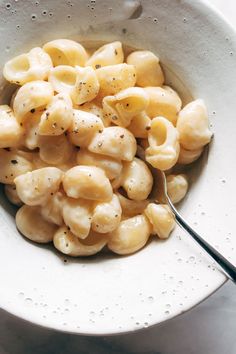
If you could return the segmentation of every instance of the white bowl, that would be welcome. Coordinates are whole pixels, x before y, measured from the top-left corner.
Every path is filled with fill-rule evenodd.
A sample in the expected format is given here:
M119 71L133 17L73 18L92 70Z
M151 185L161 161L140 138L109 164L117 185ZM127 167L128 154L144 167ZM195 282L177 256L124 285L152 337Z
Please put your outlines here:
M214 136L209 152L196 166L192 175L192 187L181 208L181 212L199 233L231 260L235 259L236 238L232 234L235 223L236 202L233 194L236 176L235 162L236 140L235 108L236 86L236 34L216 12L200 1L159 0L155 1L108 0L86 1L14 1L1 8L0 40L1 44L0 66L10 58L44 42L61 37L82 40L101 40L105 41L120 40L130 46L148 49L158 53L167 70L169 81L188 98L186 86L195 98L204 98L208 107ZM187 310L207 297L225 282L226 278L190 238L177 228L172 237L165 242L154 240L140 252L128 257L119 257L112 255L101 255L87 259L69 259L64 263L65 258L50 247L36 245L25 240L16 230L12 208L2 195L0 201L0 239L1 243L0 272L0 306L11 313L37 324L60 330L85 334L112 334L135 330L165 321ZM1 77L2 103L9 94Z

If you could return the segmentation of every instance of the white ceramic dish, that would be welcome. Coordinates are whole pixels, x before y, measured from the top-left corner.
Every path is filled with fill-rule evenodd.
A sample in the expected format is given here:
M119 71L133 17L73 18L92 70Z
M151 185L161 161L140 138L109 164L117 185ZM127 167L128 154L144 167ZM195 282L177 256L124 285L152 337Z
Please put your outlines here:
M217 13L200 1L158 0L133 1L129 0L66 1L46 0L28 2L13 0L8 3L0 1L0 38L1 46L0 61L1 65L15 55L52 39L63 37L81 40L99 40L110 41L118 39L130 46L149 49L159 54L166 67L171 69L168 73L170 81L186 95L186 91L177 77L183 81L195 97L203 97L209 109L211 123L215 136L209 152L196 166L192 179L192 187L180 210L198 232L233 261L236 257L236 240L233 234L236 214L236 202L232 195L235 185L236 171L235 162L236 140L235 108L236 86L236 35ZM225 277L200 250L189 237L177 228L173 235L167 242L153 241L140 252L128 257L117 257L113 255L101 255L88 259L67 260L49 247L35 245L22 238L16 230L13 216L14 210L1 195L0 204L0 239L1 243L0 272L0 307L22 318L47 327L70 332L95 335L120 333L135 330L162 322L184 312L204 299L224 283ZM1 102L10 94L1 77Z

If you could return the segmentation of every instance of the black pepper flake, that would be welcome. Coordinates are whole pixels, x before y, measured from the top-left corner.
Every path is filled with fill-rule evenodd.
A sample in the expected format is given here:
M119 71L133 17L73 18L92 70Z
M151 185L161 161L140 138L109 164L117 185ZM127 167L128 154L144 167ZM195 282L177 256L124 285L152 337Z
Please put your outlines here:
M20 123L20 126L23 126L23 123Z
M10 109L9 111L5 112L8 114L11 114L12 113Z
M16 81L16 84L20 84L20 82L18 81Z
M54 193L50 193L51 195L52 197Z
M116 116L112 116L111 120L112 119L113 120L117 120L119 118Z
M101 142L100 142L98 143L98 147L100 147L104 144Z
M12 150L9 148L5 148L3 149L9 152Z
M67 259L64 259L63 262L66 263L68 262Z
M17 164L18 162L18 161L14 159L12 160L11 161L12 164Z
M116 214L115 216L117 219L118 215L118 214Z
M80 146L76 146L77 150L80 150Z
M122 31L122 33L126 34L127 33L127 29L125 28L123 28Z
M53 123L52 127L55 128L57 127L57 123Z
M61 127L61 130L64 131L66 129L63 127Z
M101 68L101 65L100 64L96 64L95 67L95 69L97 69Z
M117 79L114 77L111 79L114 81Z
M67 226L67 229L70 231L71 230L69 226Z
M129 107L129 103L128 104L127 102L126 107Z
M66 136L69 134L66 132L63 134Z
M102 130L97 131L100 133L101 133L104 131Z
M13 177L13 173L9 176Z
M114 53L115 51L115 55L118 55L118 53L116 49L115 49Z
M65 236L67 233L65 230L64 232Z
M35 113L35 109L33 109L35 108L31 109L30 113L31 111L31 113Z
M150 125L149 127L148 125L145 129L148 131L151 129Z
M121 137L120 138L124 139L122 138L124 138L124 134L123 134L119 136Z

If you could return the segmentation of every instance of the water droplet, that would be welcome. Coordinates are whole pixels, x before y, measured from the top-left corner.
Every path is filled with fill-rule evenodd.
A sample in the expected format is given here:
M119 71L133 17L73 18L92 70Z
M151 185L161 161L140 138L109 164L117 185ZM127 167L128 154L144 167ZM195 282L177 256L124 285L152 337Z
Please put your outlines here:
M138 322L134 323L138 326L140 325L140 322Z
M167 310L165 312L166 315L170 314L170 312L171 311Z
M63 311L67 312L71 311L67 308Z
M183 18L183 22L186 23L187 21L187 19L185 18Z
M64 321L63 326L67 326L67 323L65 322Z
M189 261L193 262L195 259L195 257L194 256L190 256L189 259Z
M67 15L67 18L70 19L71 19L71 15Z
M36 306L37 308L38 304L37 301L36 303L35 301L34 306Z
M7 3L5 7L6 7L7 11L8 10L10 9L12 5L9 3Z
M182 261L182 259L180 258L176 261L179 263L183 262Z
M32 304L32 301L34 301L30 298L26 298L25 301L26 304L28 305Z
M43 318L46 319L47 318L46 315L43 315Z
M225 181L227 180L223 179L220 181L224 184L227 182Z
M178 304L181 306L183 306L183 303Z
M156 23L158 23L158 19L157 18L153 18L153 22Z
M49 17L52 17L53 16L53 12L49 12Z
M90 311L90 316L94 317L95 316L95 312L94 311Z
M130 319L134 319L134 316L131 316Z
M180 253L177 251L176 250L175 255L178 255Z
M47 14L47 10L43 10L42 13L42 15L46 16Z
M205 212L201 212L201 215L204 216L206 215Z
M170 308L172 306L170 304L166 304L165 306L166 308Z
M5 48L6 52L9 52L10 48L10 46L6 46L6 50Z
M144 326L146 329L149 325L149 323L148 322L144 322Z
M154 302L154 297L153 296L150 296L149 295L148 300L150 303Z
M181 280L179 280L178 283L179 285L183 285L183 281Z
M37 19L37 15L36 14L32 14L31 16L31 20L34 21Z
M37 7L39 5L39 1L36 1L35 4Z
M19 292L18 296L20 297L18 298L24 298L24 294L25 295L23 292Z
M152 313L149 313L148 316L151 317L152 315Z

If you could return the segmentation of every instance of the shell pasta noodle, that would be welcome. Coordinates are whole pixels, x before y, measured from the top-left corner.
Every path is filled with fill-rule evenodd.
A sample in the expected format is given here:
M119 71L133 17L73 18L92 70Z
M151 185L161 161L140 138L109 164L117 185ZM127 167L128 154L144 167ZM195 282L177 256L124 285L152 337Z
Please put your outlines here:
M187 195L189 184L187 166L197 160L211 139L207 110L203 99L197 99L183 106L181 97L166 81L160 58L153 52L146 50L134 50L127 53L120 40L105 44L93 52L74 40L66 39L57 39L18 55L7 62L3 69L3 75L9 83L18 85L9 102L0 105L0 183L4 184L5 197L18 208L16 215L16 226L23 236L37 243L52 243L57 250L64 254L75 257L92 256L106 248L117 255L133 254L143 248L152 236L163 240L168 238L175 226L175 220L168 206L150 198L154 182L151 168L166 171L168 193L173 203L178 203ZM140 146L145 150L145 154L140 154Z

